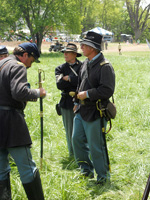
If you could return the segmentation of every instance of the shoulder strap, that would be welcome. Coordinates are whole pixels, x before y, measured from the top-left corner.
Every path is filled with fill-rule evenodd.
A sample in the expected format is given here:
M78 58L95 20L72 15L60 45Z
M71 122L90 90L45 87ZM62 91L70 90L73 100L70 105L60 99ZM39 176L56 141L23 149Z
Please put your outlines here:
M105 64L109 64L109 61L105 60L99 64L101 65L99 66L103 66Z
M112 94L112 101L114 104L114 96Z
M69 66L72 71L75 75L75 76L79 76L78 75L74 69L70 66Z

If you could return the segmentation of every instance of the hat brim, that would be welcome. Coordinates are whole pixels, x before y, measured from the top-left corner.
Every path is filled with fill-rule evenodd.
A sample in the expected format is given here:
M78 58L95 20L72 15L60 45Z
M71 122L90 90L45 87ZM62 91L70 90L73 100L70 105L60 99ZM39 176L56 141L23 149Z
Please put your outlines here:
M35 61L36 63L40 63L40 60L36 59Z
M87 39L85 39L81 41L81 44L84 44L91 47L95 49L101 50L101 45L97 45L91 42L86 40Z
M62 53L67 52L72 52L77 54L76 58L77 57L81 57L83 55L77 52L66 49L62 49L61 51Z

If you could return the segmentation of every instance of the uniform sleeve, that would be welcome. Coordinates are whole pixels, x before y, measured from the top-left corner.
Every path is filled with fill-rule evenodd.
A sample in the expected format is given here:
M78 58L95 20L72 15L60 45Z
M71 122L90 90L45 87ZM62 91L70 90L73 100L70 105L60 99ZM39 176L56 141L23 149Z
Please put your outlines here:
M68 90L71 86L71 82L67 81L66 81L62 79L64 75L63 71L63 67L65 66L62 65L60 66L58 66L55 70L56 84L58 89L61 90Z
M25 67L26 66L21 65L17 64L19 65L15 65L11 70L10 77L10 86L12 98L13 98L18 101L28 101L39 98L38 97L38 94L36 90L35 89L31 89L28 87L27 76L27 71Z
M99 80L100 80L99 82L99 86L96 88L89 89L88 92L90 100L92 101L100 99L108 99L113 95L115 86L115 74L113 69L111 65L104 65L101 70L101 74Z

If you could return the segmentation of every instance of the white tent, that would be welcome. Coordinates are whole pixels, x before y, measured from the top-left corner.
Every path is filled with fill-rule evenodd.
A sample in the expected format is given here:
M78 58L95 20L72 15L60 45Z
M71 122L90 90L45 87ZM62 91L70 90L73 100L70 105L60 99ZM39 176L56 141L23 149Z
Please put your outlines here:
M92 31L100 34L104 36L108 36L106 35L111 36L115 35L111 32L99 27L95 27L97 28L94 28L90 30L89 31ZM87 31L82 34L86 34L88 31Z
M103 35L104 40L111 41L113 40L113 35L115 34L111 32L99 27L96 27L90 30L89 31L92 31L97 33ZM84 31L83 35L87 35L86 34L88 31L85 32Z

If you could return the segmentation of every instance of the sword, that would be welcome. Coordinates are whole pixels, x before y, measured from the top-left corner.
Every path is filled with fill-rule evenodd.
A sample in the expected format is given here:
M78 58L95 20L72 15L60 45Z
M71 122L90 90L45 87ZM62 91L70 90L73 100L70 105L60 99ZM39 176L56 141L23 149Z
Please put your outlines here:
M41 131L41 144L40 159L40 169L42 169L43 154L43 99L44 98L40 97L40 117ZM45 74L43 70L42 69L38 69L39 83L39 88L42 88L42 83L44 82L45 78ZM43 72L44 76L43 81L42 79L42 75L41 75Z
M142 200L147 200L149 195L150 189L150 173L149 175L145 189L143 195Z
M105 135L106 135L106 132L104 124L103 107L102 109L101 104L101 100L98 100L96 103L97 110L99 110L100 114L101 122L102 130L102 134L104 142L106 155L107 159L107 162L109 167L109 171L111 172L111 168L109 158L107 146Z

